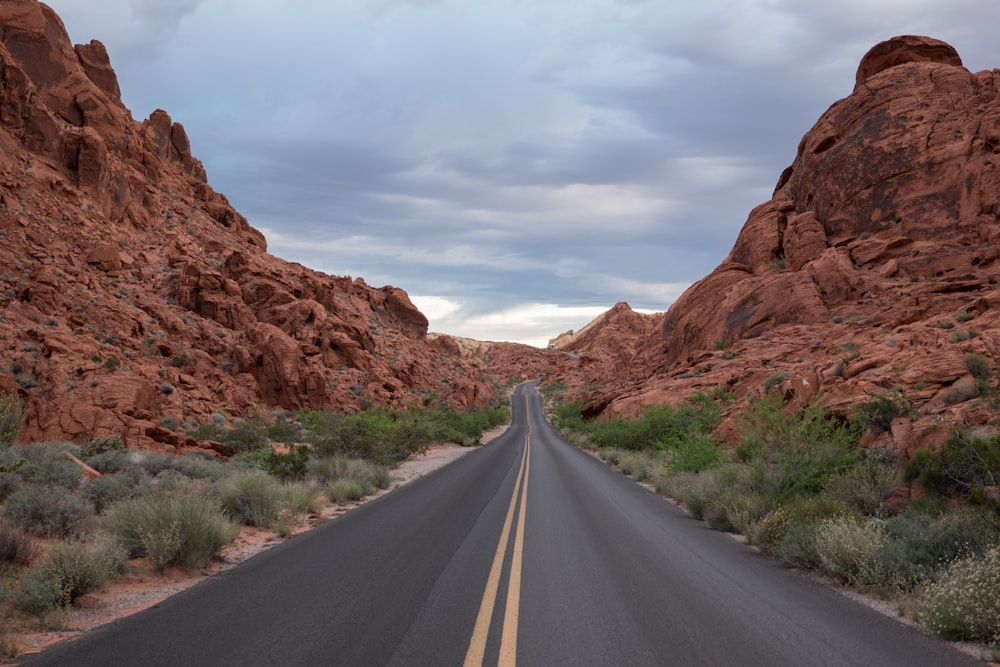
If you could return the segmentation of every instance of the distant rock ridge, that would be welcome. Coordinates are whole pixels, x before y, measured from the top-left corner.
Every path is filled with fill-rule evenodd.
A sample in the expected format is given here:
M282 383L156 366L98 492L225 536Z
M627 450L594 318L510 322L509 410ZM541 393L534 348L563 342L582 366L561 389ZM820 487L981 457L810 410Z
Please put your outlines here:
M937 446L956 425L990 425L996 417L984 401L976 400L975 380L965 355L985 358L994 385L1000 340L1000 70L969 72L952 46L928 37L900 36L876 45L861 60L852 94L832 105L800 142L794 162L781 174L771 200L752 210L729 255L713 272L688 289L626 352L618 335L601 339L600 328L612 328L613 317L571 342L585 356L631 357L628 374L595 364L566 369L566 377L587 402L589 414L637 413L643 405L684 398L694 391L727 385L743 398L763 395L766 386L803 401L820 392L833 408L844 410L890 392L899 392L920 415L916 420L901 416L877 440L906 456L919 446Z
M481 403L495 394L486 371L455 354L446 341L426 339L427 321L401 288L370 288L359 278L329 276L267 255L265 237L209 185L203 164L193 156L185 128L160 109L139 123L122 104L120 88L105 47L97 40L74 48L57 13L35 0L11 0L0 4L0 216L0 310L0 389L19 392L30 414L22 440L63 439L81 442L98 435L118 434L131 446L181 449L200 446L175 425L208 420L214 412L237 418L308 407L350 411L368 405L402 405L428 397L458 407Z

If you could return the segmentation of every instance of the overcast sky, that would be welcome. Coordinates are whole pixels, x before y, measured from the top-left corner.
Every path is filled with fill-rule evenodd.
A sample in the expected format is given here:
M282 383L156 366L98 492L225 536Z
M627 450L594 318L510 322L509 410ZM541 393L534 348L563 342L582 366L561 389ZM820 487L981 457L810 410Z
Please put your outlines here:
M578 329L619 300L639 310L664 311L688 285L710 272L727 254L752 207L769 199L780 172L793 160L799 140L831 103L851 93L858 61L873 44L898 34L926 34L952 43L972 71L1000 67L1000 2L991 0L364 0L49 0L76 43L99 39L108 47L127 105L138 120L160 107L184 125L213 185L266 235L271 253L331 274L361 276L370 284L402 286L431 321L431 330L486 340L512 340L540 345L568 328Z

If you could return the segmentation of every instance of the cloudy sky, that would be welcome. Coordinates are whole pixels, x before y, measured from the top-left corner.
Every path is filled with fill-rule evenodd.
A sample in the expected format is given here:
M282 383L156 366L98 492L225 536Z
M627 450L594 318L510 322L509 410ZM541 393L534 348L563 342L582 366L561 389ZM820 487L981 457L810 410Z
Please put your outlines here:
M798 141L831 103L851 93L858 61L873 44L897 34L928 34L953 44L971 71L1000 67L996 36L1000 7L996 0L563 0L100 0L46 0L62 17L74 43L98 39L107 45L128 106L138 120L160 107L184 125L213 185L266 235L271 253L331 274L361 276L370 284L402 286L430 319L431 330L489 340L514 340L543 346L551 336L582 325L620 300L639 310L664 311L688 285L711 271L728 253L751 207L769 199L780 172L793 160Z

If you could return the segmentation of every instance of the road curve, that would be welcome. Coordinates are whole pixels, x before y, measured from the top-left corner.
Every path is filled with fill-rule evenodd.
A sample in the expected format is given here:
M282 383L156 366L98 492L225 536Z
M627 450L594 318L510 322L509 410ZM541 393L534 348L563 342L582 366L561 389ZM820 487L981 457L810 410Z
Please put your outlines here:
M22 664L92 666L299 665L400 666L711 665L937 667L982 664L949 647L780 566L689 516L559 438L543 417L541 398L531 384L519 386L512 399L512 423L504 435L453 463L144 611L24 659Z

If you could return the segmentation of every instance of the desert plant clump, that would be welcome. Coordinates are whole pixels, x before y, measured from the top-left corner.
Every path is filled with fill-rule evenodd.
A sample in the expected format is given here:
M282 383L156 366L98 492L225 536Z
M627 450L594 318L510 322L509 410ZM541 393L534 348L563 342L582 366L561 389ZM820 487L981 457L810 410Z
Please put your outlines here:
M16 601L26 612L40 616L59 607L66 607L77 597L105 586L110 579L124 571L125 555L120 546L108 541L100 541L93 544L78 542L62 542L51 545L44 563L29 570L22 576L16 596Z
M153 494L123 501L111 508L105 516L103 523L108 532L115 536L126 549L130 557L148 556L156 568L161 570L171 564L186 567L199 567L204 565L238 534L238 525L232 522L214 499L190 493L184 493L177 495Z
M38 550L34 540L19 527L5 523L0 523L0 569L9 566L27 566L37 557Z
M29 484L24 486L10 496L4 504L3 513L6 520L37 536L51 536L65 538L86 535L92 527L94 509L86 501L65 489L48 485Z
M264 472L251 470L234 476L224 481L219 490L219 496L223 509L246 525L265 527L275 522L287 497L277 480Z
M45 442L43 443L33 443L20 448L18 454L25 461L17 470L18 474L26 481L42 484L57 486L70 490L77 488L83 479L82 471L79 466L66 457L66 453L77 455L79 449L69 443L61 442Z
M97 513L101 513L110 506L119 501L143 495L152 491L149 477L142 469L135 467L129 467L121 471L105 474L100 477L85 481L80 490L80 494L93 505Z
M89 441L80 451L80 458L86 461L92 457L101 454L111 451L124 451L126 448L122 438L116 435L108 435L95 438Z
M820 569L844 583L856 583L867 579L866 573L872 570L872 564L878 553L885 547L889 540L882 521L874 518L863 519L859 517L844 515L822 521L818 526L815 533L815 548L818 555Z
M947 640L976 640L991 643L1000 643L1000 596L996 595L1000 587L1000 546L983 554L967 558L952 565L939 581L929 584L921 594L921 618L925 626L936 635Z
M371 488L363 481L352 478L342 478L330 482L324 489L324 493L329 500L334 503L342 503L348 501L354 501L361 500L371 492Z

